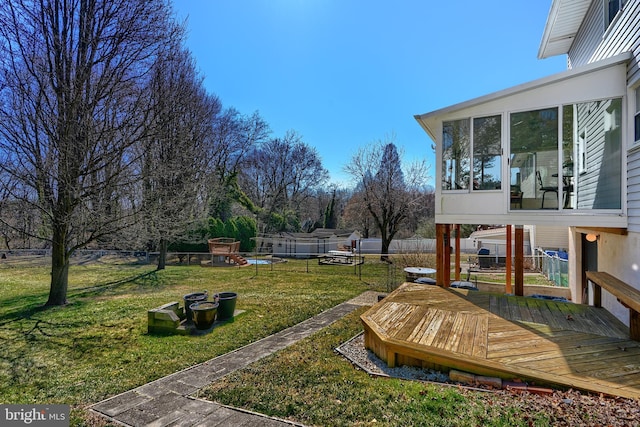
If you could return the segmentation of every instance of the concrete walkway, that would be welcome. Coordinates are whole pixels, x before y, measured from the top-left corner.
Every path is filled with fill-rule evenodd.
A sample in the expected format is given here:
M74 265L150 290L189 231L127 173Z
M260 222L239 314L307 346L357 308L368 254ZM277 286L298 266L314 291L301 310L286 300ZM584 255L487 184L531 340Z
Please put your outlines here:
M151 426L155 427L174 426L282 426L301 425L284 420L246 411L191 397L194 393L230 373L289 346L302 339L309 336L362 306L373 305L377 300L378 292L368 291L358 297L338 305L292 327L231 352L136 388L93 405L90 409L114 422L127 426Z

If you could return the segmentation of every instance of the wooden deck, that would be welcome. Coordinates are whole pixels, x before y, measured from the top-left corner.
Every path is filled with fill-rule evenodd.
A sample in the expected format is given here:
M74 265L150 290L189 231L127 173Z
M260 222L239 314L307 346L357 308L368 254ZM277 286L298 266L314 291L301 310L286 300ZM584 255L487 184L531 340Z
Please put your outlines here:
M629 398L640 398L640 342L630 340L628 328L605 309L570 303L461 290L445 289L435 286L406 283L362 315L365 332L365 345L390 365L400 364L435 368L446 371L452 369L511 380L515 378L539 385L543 384Z

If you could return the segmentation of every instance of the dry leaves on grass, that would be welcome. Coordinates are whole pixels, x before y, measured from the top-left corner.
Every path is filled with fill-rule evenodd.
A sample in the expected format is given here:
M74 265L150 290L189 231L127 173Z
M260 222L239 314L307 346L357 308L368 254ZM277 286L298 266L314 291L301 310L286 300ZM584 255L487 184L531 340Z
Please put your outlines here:
M485 394L481 399L485 404L493 406L516 408L520 411L525 419L533 420L536 414L544 413L549 417L552 425L557 426L640 426L640 401L584 394L574 390L564 391L555 391L549 395L538 395L527 392L516 392L508 390ZM470 396L472 392L466 391L462 393L476 400L479 395Z

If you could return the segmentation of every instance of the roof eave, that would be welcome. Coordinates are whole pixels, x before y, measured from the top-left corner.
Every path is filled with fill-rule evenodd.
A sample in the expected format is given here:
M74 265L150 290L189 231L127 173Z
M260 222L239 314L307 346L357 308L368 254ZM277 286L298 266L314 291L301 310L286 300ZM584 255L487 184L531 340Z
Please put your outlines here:
M547 19L538 53L538 58L543 59L559 55L568 53L572 45L589 8L591 0L553 0L551 6Z
M546 77L525 83L456 104L426 113L413 116L421 126L434 141L436 140L436 130L431 128L428 123L436 117L479 105L498 99L541 87L546 85L575 77L582 74L586 74L628 61L632 58L631 52L625 52L613 57L573 69L554 74Z

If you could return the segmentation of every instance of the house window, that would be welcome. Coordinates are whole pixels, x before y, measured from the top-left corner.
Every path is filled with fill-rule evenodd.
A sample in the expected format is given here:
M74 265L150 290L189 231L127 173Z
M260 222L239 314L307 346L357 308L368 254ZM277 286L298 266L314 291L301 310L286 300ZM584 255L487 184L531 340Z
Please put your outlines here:
M621 111L618 103L611 102L606 108L604 115L604 119L605 131L614 131L621 127Z
M501 145L501 115L473 119L473 163L474 173L473 190L497 190L501 189L501 157L502 152Z
M558 107L538 110L510 114L510 181L512 193L516 188L521 194L522 200L519 204L518 209L558 209L560 192L558 174L559 130L559 124Z
M582 174L587 172L587 152L586 148L587 146L586 133L584 130L579 134L577 148L578 169L578 173Z
M442 190L462 190L469 189L470 175L470 119L460 119L462 120L451 121L443 123L442 184Z
M634 121L635 142L640 142L640 87L639 87L635 89L635 112Z
M604 7L605 27L606 30L614 20L618 13L622 8L624 0L604 0Z

